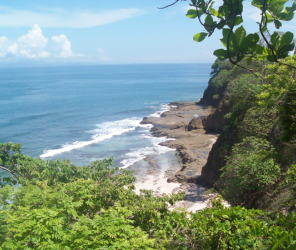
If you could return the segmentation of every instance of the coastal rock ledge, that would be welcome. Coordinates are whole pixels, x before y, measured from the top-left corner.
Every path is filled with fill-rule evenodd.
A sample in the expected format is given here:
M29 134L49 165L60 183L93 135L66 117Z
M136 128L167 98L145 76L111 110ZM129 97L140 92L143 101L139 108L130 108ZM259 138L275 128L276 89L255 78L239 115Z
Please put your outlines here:
M144 117L140 124L151 124L154 126L151 130L153 136L160 137L166 136L165 137L173 139L160 143L160 145L176 149L178 158L181 168L176 172L168 177L167 182L190 183L196 183L196 180L201 174L202 167L206 164L209 153L213 145L216 141L217 137L215 134L207 134L204 128L203 122L205 118L214 112L214 108L210 106L206 106L200 105L195 102L175 102L169 104L170 110L163 113L158 117Z

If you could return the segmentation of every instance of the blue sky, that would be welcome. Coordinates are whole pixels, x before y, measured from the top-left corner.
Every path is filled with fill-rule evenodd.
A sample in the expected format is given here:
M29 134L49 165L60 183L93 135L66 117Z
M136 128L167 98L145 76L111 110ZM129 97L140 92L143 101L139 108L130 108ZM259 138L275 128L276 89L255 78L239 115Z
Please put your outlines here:
M166 63L211 63L216 59L212 54L215 49L223 47L219 40L221 34L220 30L200 44L192 40L193 35L203 30L196 20L188 19L185 15L189 7L189 1L179 3L167 9L159 10L157 8L171 3L174 0L152 0L148 1L134 0L117 1L89 0L62 0L41 0L11 0L2 2L0 9L0 64L19 63L44 63L59 64L64 63L101 64ZM256 18L260 16L251 7L250 2L245 1L244 8L245 12L244 25L250 33L257 30ZM295 31L295 20L286 24L283 28Z

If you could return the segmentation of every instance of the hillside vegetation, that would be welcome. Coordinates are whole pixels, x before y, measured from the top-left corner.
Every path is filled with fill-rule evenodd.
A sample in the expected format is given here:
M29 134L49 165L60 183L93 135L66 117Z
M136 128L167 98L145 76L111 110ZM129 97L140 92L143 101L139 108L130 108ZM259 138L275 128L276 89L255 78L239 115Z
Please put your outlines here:
M184 198L184 194L177 194L169 196L154 197L152 192L143 190L140 195L135 194L133 183L135 179L129 170L119 170L113 166L112 158L96 162L84 167L73 166L69 161L44 161L38 158L34 159L22 154L20 144L0 144L0 166L4 171L9 172L11 177L1 178L0 199L0 249L183 249L296 249L296 216L295 211L296 165L295 159L296 139L296 95L295 72L285 66L261 62L255 63L251 66L257 71L256 76L249 71L238 67L233 67L226 62L217 61L213 66L212 76L202 102L217 107L216 111L203 122L207 132L216 132L220 134L198 181L208 185L213 185L234 206L227 208L223 207L221 197L213 200L207 209L194 213L179 211L170 212L169 205ZM296 56L285 59L288 63L296 65Z
M266 209L270 211L291 211L295 210L296 140L296 71L287 66L278 64L269 64L262 62L253 63L252 67L257 70L256 77L252 72L237 67L231 68L228 62L216 62L213 66L214 70L208 88L205 92L202 102L217 107L216 111L204 121L207 132L216 132L220 134L209 156L207 164L203 169L200 181L206 184L213 185L222 193L224 197L234 205L240 205L249 208L255 208ZM292 65L296 65L296 55L282 61Z

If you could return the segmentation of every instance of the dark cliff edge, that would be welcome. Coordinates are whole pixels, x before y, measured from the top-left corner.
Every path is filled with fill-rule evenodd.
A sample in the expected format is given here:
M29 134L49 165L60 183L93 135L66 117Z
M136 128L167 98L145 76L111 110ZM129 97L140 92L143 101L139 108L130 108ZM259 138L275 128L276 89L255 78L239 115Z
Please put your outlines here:
M233 144L230 140L227 144L227 149L221 149L227 139L223 131L225 124L225 120L224 116L230 111L229 101L230 95L230 91L227 87L229 83L229 80L226 76L229 69L229 65L225 65L221 68L212 77L209 82L209 84L203 95L203 98L199 102L200 105L210 105L216 108L214 112L202 120L203 126L206 133L214 133L219 134L217 141L214 144L209 154L206 165L202 169L201 175L197 179L195 183L210 187L219 179L221 173L220 169L225 165L225 157L230 150Z
M229 95L225 94L225 97L224 95L225 90L221 89L219 95L224 96L221 100L214 113L203 119L204 130L208 133L215 133L219 134L218 138L216 142L213 146L209 154L206 165L202 169L201 176L197 178L197 183L206 186L213 186L215 182L219 179L220 175L220 170L225 164L225 159L226 153L230 151L233 144L232 142L228 142L227 149L223 151L221 149L226 140L225 134L223 133L223 129L225 122L224 116L229 112L229 108L228 101ZM206 104L209 101L205 101Z

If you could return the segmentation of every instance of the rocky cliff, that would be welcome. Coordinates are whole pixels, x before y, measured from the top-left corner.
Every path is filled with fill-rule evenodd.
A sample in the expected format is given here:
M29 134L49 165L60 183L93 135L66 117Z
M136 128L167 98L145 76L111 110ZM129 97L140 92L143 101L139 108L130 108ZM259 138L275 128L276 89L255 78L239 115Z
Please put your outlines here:
M284 94L270 92L276 96L267 100L265 96L266 88L261 86L276 84L271 82L267 76L273 73L267 71L264 64L259 63L251 67L261 67L264 74L260 77L255 77L252 73L240 68L231 68L220 65L211 79L199 104L215 106L214 113L202 119L202 125L207 134L218 134L217 139L210 152L207 160L201 171L201 175L197 177L196 183L208 186L214 186L232 200L233 204L238 204L248 207L266 209L273 211L286 209L291 210L295 209L294 203L296 195L292 195L296 189L296 184L287 184L287 177L296 166L296 152L295 139L288 142L286 138L294 138L296 134L291 134L291 126L296 123L291 113L291 100L285 105L287 98ZM254 171L253 176L263 183L252 188L250 182L245 183L246 187L237 186L241 191L232 190L228 181L235 185L240 185L240 181L244 182L244 176L240 177L228 171L230 180L220 175L226 171L225 167L229 168L229 158L237 164L230 166L235 169L240 164L249 171L245 175L253 175L250 171ZM288 79L281 85L291 89L291 93L296 93L294 80L290 84ZM187 126L193 129L201 125L194 119ZM274 176L272 171L268 174L268 168L278 170L281 174ZM256 152L254 145L264 145L256 150L264 153ZM285 111L285 107L289 107L289 111ZM290 125L285 127L287 120ZM289 117L285 114L289 112ZM278 77L273 79L282 79ZM245 164L244 162L251 161Z

